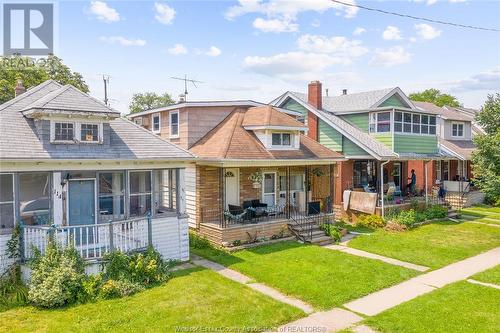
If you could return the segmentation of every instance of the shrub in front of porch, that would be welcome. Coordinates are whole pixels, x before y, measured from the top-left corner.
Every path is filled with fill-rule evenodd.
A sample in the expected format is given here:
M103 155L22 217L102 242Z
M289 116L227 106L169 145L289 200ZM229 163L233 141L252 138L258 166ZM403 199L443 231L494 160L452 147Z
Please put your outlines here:
M373 229L381 228L385 226L386 224L385 220L381 216L373 214L369 215L365 215L359 216L356 222L356 225L359 225L367 227Z

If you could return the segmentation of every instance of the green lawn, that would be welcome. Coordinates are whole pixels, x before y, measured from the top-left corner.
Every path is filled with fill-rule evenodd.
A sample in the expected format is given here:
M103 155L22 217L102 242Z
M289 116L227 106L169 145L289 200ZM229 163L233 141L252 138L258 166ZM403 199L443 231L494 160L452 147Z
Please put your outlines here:
M465 215L467 215L479 217L487 217L493 219L498 220L498 223L500 223L500 207L477 206L476 206L472 206L474 207L465 208L460 211Z
M471 284L465 281L461 281L444 287L388 310L374 317L369 318L364 322L377 331L385 333L393 332L402 333L408 332L415 333L423 332L446 333L452 332L457 333L463 332L480 333L498 332L500 325L500 302L499 291L494 288Z
M485 271L477 274L471 277L472 279L477 280L482 282L493 283L499 285L500 285L500 265L495 266L495 267Z
M397 283L417 275L415 271L384 263L380 261L354 256L337 251L325 249L314 245L305 245L292 241L271 244L236 252L230 254L219 250L203 249L191 249L192 253L202 256L243 273L258 281L278 289L284 293L300 298L318 309L328 309Z
M370 235L357 237L349 242L348 246L393 258L434 268L441 267L456 261L470 257L490 249L500 246L500 228L472 223L463 223L457 224L450 221L442 221L422 226L406 232L393 232L382 230L378 230Z
M179 272L165 284L125 298L102 301L55 310L39 310L32 307L17 308L0 314L0 332L160 332L174 332L176 326L191 327L233 327L237 328L252 327L260 327L264 330L270 327L274 327L306 315L301 311L288 305L281 303L252 290L245 286L229 280L209 270L196 268Z

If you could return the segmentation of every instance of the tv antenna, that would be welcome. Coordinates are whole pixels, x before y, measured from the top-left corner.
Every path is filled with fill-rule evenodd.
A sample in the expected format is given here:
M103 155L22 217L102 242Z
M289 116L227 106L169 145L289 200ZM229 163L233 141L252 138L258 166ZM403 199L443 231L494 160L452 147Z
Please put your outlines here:
M184 81L184 90L185 88L184 94L184 98L186 98L188 94L188 90L187 85L188 87L188 82L192 83L195 88L197 88L197 83L204 83L204 82L188 78L187 75L184 75L184 78L178 77L171 77L171 79L177 80Z

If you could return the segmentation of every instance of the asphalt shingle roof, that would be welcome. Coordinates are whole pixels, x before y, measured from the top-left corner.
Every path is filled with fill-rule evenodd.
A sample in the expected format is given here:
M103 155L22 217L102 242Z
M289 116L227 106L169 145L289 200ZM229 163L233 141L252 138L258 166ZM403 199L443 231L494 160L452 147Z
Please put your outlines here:
M413 102L418 109L430 112L431 113L442 116L445 119L452 120L469 121L473 121L473 117L469 115L462 112L451 109L440 107L434 104L429 102L425 102L413 101Z
M48 80L0 106L0 158L4 160L29 160L46 159L83 160L87 159L114 160L160 159L161 160L195 158L192 154L157 136L143 128L123 118L119 118L109 121L109 125L104 123L104 144L54 144L50 143L49 127L42 124L35 125L35 120L25 117L21 111L32 105L41 105L55 100L46 96L54 97L56 90L66 97L65 92L70 92L73 96L75 88L67 88L61 91L62 86L54 81ZM75 109L79 100L82 104L91 105L100 102L82 92L75 103L69 103L69 107ZM51 103L51 107L67 108L58 101L58 105ZM100 109L107 109L103 103ZM84 97L91 100L86 102Z

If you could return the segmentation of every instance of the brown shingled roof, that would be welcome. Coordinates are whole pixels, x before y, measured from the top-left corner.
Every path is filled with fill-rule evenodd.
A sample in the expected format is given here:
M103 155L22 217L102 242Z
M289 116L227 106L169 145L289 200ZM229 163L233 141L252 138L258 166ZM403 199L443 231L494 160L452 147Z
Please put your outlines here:
M472 154L476 147L472 140L448 140L440 139L440 144L451 150L466 159L469 160L472 158Z
M300 148L296 150L267 150L265 147L251 130L246 130L243 125L249 111L256 108L250 108L249 110L241 109L236 109L223 121L200 140L191 147L190 151L201 158L221 160L226 159L274 160L288 159L292 160L315 159L340 159L344 157L341 154L330 150L317 142L301 134L300 137ZM266 117L271 113L281 113L271 108L266 108ZM281 119L279 115L272 114L267 119ZM255 110L251 112L252 120L255 116ZM297 122L302 127L304 127L303 123ZM286 117L291 118L291 117L284 115Z
M472 121L473 119L472 117L464 113L441 107L429 102L425 102L413 101L413 102L417 107L430 112L441 115L443 118L451 120Z
M244 117L242 124L243 127L252 126L275 126L294 127L303 128L306 126L302 123L301 123L290 116L276 110L270 105L264 105L266 106L253 107L249 108Z

